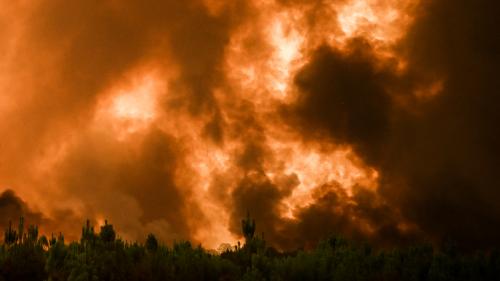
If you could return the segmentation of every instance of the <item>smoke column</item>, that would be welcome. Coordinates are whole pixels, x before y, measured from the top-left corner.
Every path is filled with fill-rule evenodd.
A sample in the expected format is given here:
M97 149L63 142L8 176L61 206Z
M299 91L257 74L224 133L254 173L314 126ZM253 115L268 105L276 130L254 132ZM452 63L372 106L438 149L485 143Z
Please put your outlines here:
M498 26L499 4L483 0L466 3L448 0L338 0L330 1L282 0L252 0L126 1L0 0L0 107L0 227L24 214L28 223L37 223L45 234L64 232L68 239L78 239L80 226L88 218L98 225L108 218L126 240L143 239L150 231L166 242L187 238L208 248L241 240L240 221L248 212L256 219L257 229L271 245L283 250L312 246L328 234L336 233L386 246L422 241L438 241L449 235L463 246L486 248L497 245L500 228L499 132L500 108L498 68L500 64Z

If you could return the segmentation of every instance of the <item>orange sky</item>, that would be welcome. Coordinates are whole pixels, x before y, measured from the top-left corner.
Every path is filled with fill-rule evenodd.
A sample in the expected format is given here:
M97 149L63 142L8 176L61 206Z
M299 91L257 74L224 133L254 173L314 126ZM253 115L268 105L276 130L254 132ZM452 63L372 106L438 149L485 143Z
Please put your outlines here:
M281 249L300 243L307 245L327 233L299 234L310 225L332 223L325 231L338 231L354 237L373 237L376 241L388 227L396 237L414 237L422 231L417 217L408 214L397 204L400 189L383 188L387 182L411 186L407 172L389 167L372 148L376 146L400 146L401 139L377 139L384 129L377 127L366 146L365 135L380 124L377 112L387 112L387 119L407 111L410 117L428 114L423 109L446 89L447 71L420 63L410 43L419 32L417 20L426 16L418 0L346 0L324 1L281 0L227 1L200 0L180 1L46 1L36 0L0 1L0 51L0 191L10 189L19 197L21 210L47 233L62 231L71 239L78 238L80 226L87 217L99 225L107 218L125 239L142 239L151 231L165 241L191 239L209 248L241 240L239 219L249 211L257 218L258 232L265 232L267 238ZM352 94L369 92L358 101L342 94L337 100L335 89L360 86ZM324 90L315 87L324 82L333 99L316 99ZM323 76L331 60L336 77ZM313 104L335 102L324 110ZM362 123L353 120L352 114L363 116ZM20 214L15 207L8 207L12 216ZM289 231L297 231L297 236L287 237ZM317 84L315 77L327 77ZM319 231L315 225L310 231Z

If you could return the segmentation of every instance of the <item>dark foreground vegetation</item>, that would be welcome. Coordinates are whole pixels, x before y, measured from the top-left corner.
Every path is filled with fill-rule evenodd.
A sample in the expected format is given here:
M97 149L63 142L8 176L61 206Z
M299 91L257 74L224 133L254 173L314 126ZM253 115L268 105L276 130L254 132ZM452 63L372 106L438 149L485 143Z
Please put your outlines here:
M39 237L37 226L30 226L25 230L22 217L19 226L15 229L10 225L5 232L4 242L0 248L0 281L70 280L75 281L100 280L285 280L448 280L500 280L500 254L496 251L463 255L459 253L452 243L447 243L438 250L429 245L424 245L388 250L374 250L366 244L355 243L338 237L332 237L323 241L313 250L288 253L281 253L268 246L262 238L254 236L255 223L248 218L242 221L242 228L246 241L245 245L227 249L223 253L217 254L192 245L188 242L174 243L172 247L159 244L153 234L149 235L144 244L125 242L117 238L112 225L107 223L96 233L89 223L83 227L81 241L66 243L62 235L48 239L44 236Z

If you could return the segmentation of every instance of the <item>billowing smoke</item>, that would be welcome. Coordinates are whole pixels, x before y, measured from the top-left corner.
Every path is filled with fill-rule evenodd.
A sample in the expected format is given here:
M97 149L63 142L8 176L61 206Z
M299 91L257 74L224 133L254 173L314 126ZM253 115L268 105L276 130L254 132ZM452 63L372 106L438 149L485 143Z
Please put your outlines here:
M3 225L8 225L14 223L14 225L18 222L16 221L12 222L12 218L19 218L22 216L24 217L33 224L40 224L42 221L42 214L36 212L32 212L27 206L25 202L17 196L15 194L12 190L5 190L0 196L0 205L1 215L0 220Z
M500 218L497 205L499 180L497 175L499 138L497 129L499 117L497 73L499 38L495 35L495 12L499 6L480 2L465 4L449 1L424 1L418 8L417 18L397 47L406 59L406 70L400 71L392 64L380 65L373 55L373 46L361 40L354 40L347 53L323 46L316 50L311 61L297 74L295 82L300 92L300 98L288 116L296 121L306 141L329 140L350 145L365 162L381 172L379 193L391 207L400 211L405 219L415 224L425 234L435 239L450 236L464 246L496 246L500 229L496 228ZM428 89L419 88L428 83Z
M271 245L281 249L312 246L320 239L334 232L386 246L423 240L438 241L448 235L470 248L498 245L500 210L496 203L500 195L497 171L500 167L497 122L500 113L496 69L499 62L499 39L496 35L498 4L479 1L464 4L449 0L237 1L63 1L31 0L10 4L0 15L0 135L0 191L0 222L2 226L24 214L28 222L40 224L44 233L64 231L68 239L78 239L80 225L87 217L97 224L108 218L125 239L141 239L151 231L165 241L190 239L210 247L241 239L239 220L249 212L257 221L257 229Z

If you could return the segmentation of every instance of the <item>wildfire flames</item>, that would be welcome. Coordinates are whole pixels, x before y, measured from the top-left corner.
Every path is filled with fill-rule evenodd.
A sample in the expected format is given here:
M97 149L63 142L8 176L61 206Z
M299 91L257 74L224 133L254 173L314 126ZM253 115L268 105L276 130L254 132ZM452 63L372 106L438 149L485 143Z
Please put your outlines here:
M407 5L401 5L400 1L349 1L316 8L309 5L286 7L274 1L255 1L249 4L253 16L239 25L231 34L224 52L223 74L227 84L214 90L220 116L230 131L241 131L242 135L235 133L225 134L223 143L215 143L204 136L204 124L209 116L193 116L175 106L159 109L161 103L175 104L178 94L172 93L179 89L170 86L177 80L168 63L164 65L147 64L135 67L114 79L99 95L87 128L78 128L70 134L93 134L84 131L97 131L111 142L117 141L130 148L153 126L176 138L182 143L186 167L176 173L175 179L188 195L210 225L198 225L198 219L194 218L188 223L196 230L192 238L214 248L224 242L234 243L241 237L236 233L230 232L229 215L223 197L229 196L240 180L248 173L260 173L274 183L278 184L282 181L292 181L288 195L282 199L283 207L280 211L280 216L293 220L295 210L315 204L312 194L319 188L332 183L338 183L345 191L348 197L352 196L352 187L358 184L371 189L377 189L377 170L365 166L348 146L339 146L324 147L305 144L276 118L276 113L282 104L294 103L296 95L293 80L298 70L306 64L311 52L321 44L327 43L336 48L343 48L347 41L354 37L363 36L387 52L403 31L408 21ZM268 153L258 168L240 169L238 159L246 148L246 142L253 140L267 147ZM58 161L66 161L64 153L60 153L57 160L40 159L41 168L49 174L57 174ZM309 28L304 28L311 16L312 9L318 9L318 22ZM224 185L222 194L214 194L212 185L222 176ZM224 9L220 3L206 2L212 11ZM256 122L247 128L240 128L248 117ZM79 140L76 136L73 144L66 144L70 139L66 138L59 140L68 146L77 145ZM2 73L11 73L14 66L7 66ZM241 112L240 107L250 108L251 112ZM19 13L29 9L29 7L19 7ZM51 152L42 158L55 157ZM9 80L1 85L8 88ZM19 185L20 190L31 188ZM83 209L76 212L84 215ZM72 153L68 147L65 153ZM37 200L32 203L41 205Z
M0 131L5 141L1 144L0 183L2 188L11 188L28 203L33 220L45 221L40 227L47 232L65 230L89 217L99 224L106 217L129 239L137 239L152 231L164 239L192 239L210 248L240 240L239 219L248 211L256 216L258 224L271 241L282 241L277 247L286 248L294 241L285 240L283 232L307 227L309 219L322 217L320 224L334 217L332 225L345 233L363 237L375 236L379 228L390 224L401 233L419 233L418 224L402 215L399 207L390 204L380 191L386 175L381 164L365 153L364 144L347 135L330 137L320 128L293 116L314 97L305 95L319 50L332 50L325 56L363 66L365 57L369 58L371 66L362 70L359 84L367 83L362 77L393 75L391 79L401 79L415 74L409 68L410 55L401 47L418 14L418 0L372 0L307 1L265 0L241 1L171 1L167 4L151 0L139 5L131 1L103 1L94 7L86 1L27 1L1 1L0 24L0 115ZM435 75L421 80L410 96L400 94L407 85L399 82L378 88L391 93L390 102L419 115L418 103L430 101L440 95L446 85L446 75ZM338 126L344 126L344 115L337 115ZM350 100L340 98L337 103L349 106ZM373 210L383 215L383 221L372 216ZM362 104L361 114L372 109ZM78 233L66 233L70 237L78 238Z

